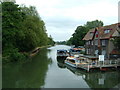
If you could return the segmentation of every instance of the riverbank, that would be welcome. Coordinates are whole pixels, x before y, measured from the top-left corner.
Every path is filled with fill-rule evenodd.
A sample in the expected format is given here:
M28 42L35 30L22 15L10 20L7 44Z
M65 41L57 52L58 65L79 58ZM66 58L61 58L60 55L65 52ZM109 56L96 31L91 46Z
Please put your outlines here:
M44 48L40 49L40 51L33 57L28 60L24 61L21 65L21 62L12 62L10 65L10 63L2 68L3 70L2 74L3 78L2 77L3 81L2 86L4 88L108 88L119 87L120 80L119 82L120 75L120 71L119 70L107 71L108 72L100 71L96 71L88 73L85 71L81 69L78 69L65 65L64 61L56 58L56 51L59 49L67 49L71 48L71 47L64 45L56 45L48 49ZM59 83L56 83L56 81L59 81Z
M30 61L30 58L33 57L43 48L51 47L53 45L47 45L45 46L37 47L34 49L28 52L18 52L20 53L15 55L15 54L16 53L12 53L10 54L14 54L14 57L10 57L13 59L11 60L9 60L9 56L7 57L2 57L2 62L4 65L8 63L9 65L9 63L13 63L17 62L24 63Z
M49 45L45 46L37 47L36 48L29 52L29 56L32 57L36 55L40 50L40 49L45 48L51 47L53 45Z

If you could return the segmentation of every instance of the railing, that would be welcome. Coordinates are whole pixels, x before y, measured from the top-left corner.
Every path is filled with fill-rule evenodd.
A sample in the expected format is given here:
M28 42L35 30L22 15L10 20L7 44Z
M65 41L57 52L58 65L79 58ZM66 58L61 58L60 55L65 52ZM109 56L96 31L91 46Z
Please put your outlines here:
M107 60L103 61L98 61L93 64L93 62L89 64L96 65L113 65L120 64L120 60Z
M102 61L92 62L88 62L85 64L79 64L78 67L81 68L85 69L89 72L90 69L93 68L100 68L105 66L106 67L112 67L110 66L115 67L120 66L120 60L119 59L117 60L108 60Z

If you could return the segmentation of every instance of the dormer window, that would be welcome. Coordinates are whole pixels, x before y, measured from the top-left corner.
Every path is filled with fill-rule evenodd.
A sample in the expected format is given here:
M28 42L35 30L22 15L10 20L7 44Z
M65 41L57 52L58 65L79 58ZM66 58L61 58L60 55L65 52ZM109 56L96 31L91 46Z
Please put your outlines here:
M94 33L92 32L90 32L90 36L93 36Z
M95 34L96 38L98 38L98 32L97 30Z
M110 29L105 29L104 32L106 34L110 32Z

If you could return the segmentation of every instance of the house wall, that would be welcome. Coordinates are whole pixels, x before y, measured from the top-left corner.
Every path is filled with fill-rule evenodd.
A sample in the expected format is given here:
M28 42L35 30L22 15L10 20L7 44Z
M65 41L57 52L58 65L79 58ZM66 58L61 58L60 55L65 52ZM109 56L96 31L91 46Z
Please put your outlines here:
M110 51L111 53L114 48L115 50L115 47L112 41L110 39L109 42L109 49L108 53L110 54Z
M91 55L99 56L98 55L98 51L99 53L98 46L98 40L94 39L92 40L86 41L85 50L86 50L86 54ZM108 39L105 39L100 41L101 43L101 54L105 55L105 58L109 58L109 56L110 52L114 49L114 45L112 41ZM96 42L97 40L97 44Z
M93 42L91 40L87 40L89 41L86 41L85 48L86 54L91 55L93 54Z
M86 52L87 50L86 54L91 55L98 55L98 53L99 51L100 53L99 54L101 54L105 55L105 58L108 59L109 59L110 55L110 54L114 48L115 48L113 43L110 39L113 37L119 37L120 35L118 31L120 31L120 27L119 29L116 29L117 25L118 24L112 24L114 25L106 26L103 28L97 28L100 30L95 30L97 31L93 34L92 32L90 35L93 35L92 38L88 38L88 36L86 40L88 40L88 41L87 42L89 41L89 44L86 45ZM110 30L110 32L104 33L105 30ZM93 40L89 40L87 39L91 39Z
M108 39L105 39L101 40L101 54L105 56L105 58L108 58L108 53L109 49L108 45L109 47L109 40Z

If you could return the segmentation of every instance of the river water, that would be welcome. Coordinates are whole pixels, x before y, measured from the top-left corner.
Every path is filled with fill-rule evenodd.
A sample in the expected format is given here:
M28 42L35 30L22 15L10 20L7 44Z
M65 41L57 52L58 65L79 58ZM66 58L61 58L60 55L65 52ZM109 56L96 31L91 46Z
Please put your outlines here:
M69 46L61 45L56 45L56 46L48 48L44 48L40 50L38 54L30 59L28 62L24 63L11 63L7 65L3 66L2 77L2 84L3 88L117 88L119 87L120 89L120 71L118 70L111 71L107 72L102 72L98 71L87 73L86 71L78 69L73 68L69 66L65 65L63 60L57 60L56 55L57 50L60 49L67 49L71 48Z

